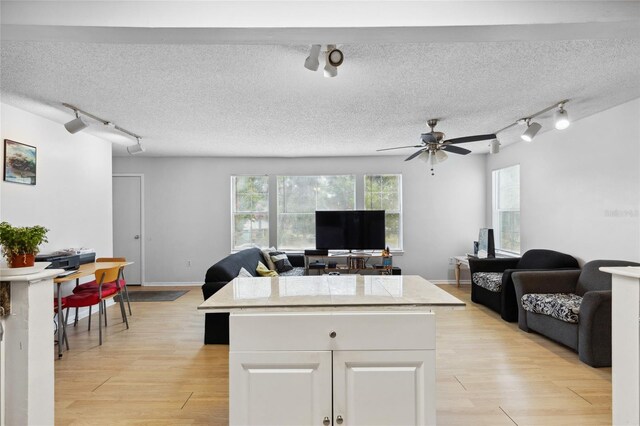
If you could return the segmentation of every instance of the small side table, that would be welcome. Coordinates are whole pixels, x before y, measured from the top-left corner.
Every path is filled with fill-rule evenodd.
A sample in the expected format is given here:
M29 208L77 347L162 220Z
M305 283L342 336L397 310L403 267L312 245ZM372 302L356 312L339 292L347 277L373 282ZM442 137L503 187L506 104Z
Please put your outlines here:
M457 286L458 288L460 285L460 278L462 266L469 270L468 255L463 255L465 256L456 256L454 257L455 263L455 275Z

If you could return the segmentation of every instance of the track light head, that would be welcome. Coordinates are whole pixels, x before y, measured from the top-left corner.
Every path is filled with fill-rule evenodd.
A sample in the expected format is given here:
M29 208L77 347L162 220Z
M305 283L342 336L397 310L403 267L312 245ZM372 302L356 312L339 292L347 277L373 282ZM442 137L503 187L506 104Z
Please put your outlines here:
M312 71L317 71L319 67L319 57L321 45L315 44L311 46L310 54L306 59L304 64L305 68L306 68Z
M327 61L327 62L324 68L324 77L330 78L338 76L337 75L337 68L333 66Z
M127 150L130 155L135 155L141 153L145 151L144 147L143 147L139 138L137 138L137 144L133 145L127 147Z
M500 144L498 140L499 139L496 139L492 140L489 146L489 153L492 154L498 154L500 151Z
M89 126L89 123L79 116L78 112L77 111L75 112L76 118L72 120L65 124L64 125L64 126L69 133L74 134L80 131Z
M535 137L537 133L541 130L542 126L539 123L535 122L530 122L530 120L527 120L527 128L523 134L521 136L522 139L527 142L531 142Z
M329 78L337 76L337 67L341 65L344 59L343 53L333 45L327 45L327 49L325 59L324 76Z
M569 116L562 103L559 107L554 114L554 118L555 128L559 130L563 130L570 126L570 121Z

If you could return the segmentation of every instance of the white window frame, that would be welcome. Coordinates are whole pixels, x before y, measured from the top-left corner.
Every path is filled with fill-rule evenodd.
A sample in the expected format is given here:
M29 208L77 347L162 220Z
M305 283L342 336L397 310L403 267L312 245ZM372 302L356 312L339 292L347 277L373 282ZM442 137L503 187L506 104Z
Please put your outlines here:
M520 173L520 164L514 164L512 165L492 170L492 225L494 230L495 250L510 254L520 254L522 245L521 236L521 226L518 230L519 240L519 246L518 251L508 250L502 247L501 240L501 233L500 212L521 212L520 208L521 204L520 200L521 196ZM499 173L513 167L518 167L518 179L519 183L518 190L518 208L499 208L499 184Z
M255 213L266 214L267 218L267 235L269 235L271 226L270 203L270 183L267 175L231 175L230 184L230 203L231 207L230 222L230 238L231 252L242 250L247 247L236 247L235 240L235 218L236 214L250 214ZM248 177L254 177L267 178L267 207L266 211L236 211L236 178L246 178ZM269 237L267 237L267 242L269 242ZM253 242L254 244L258 245L257 243Z
M307 214L314 215L313 221L315 221L315 212L317 209L317 191L316 194L316 209L312 212L307 213L305 212L280 212L279 209L280 203L278 197L280 197L279 184L281 178L308 178L331 177L351 177L353 180L353 210L357 209L357 178L355 174L315 174L313 175L278 175L276 178L276 213L275 217L276 235L276 242L278 250L297 251L315 248L315 243L313 247L288 247L279 245L280 233L279 224L281 215L294 214L302 215L303 214ZM341 208L341 210L348 210L345 208Z
M402 184L402 174L385 173L371 173L363 175L363 201L365 210L372 210L366 204L366 193L368 192L366 187L367 177L390 176L398 178L398 210L385 210L385 220L387 214L399 214L399 231L398 240L399 242L398 247L390 247L390 250L397 252L403 252L403 215Z

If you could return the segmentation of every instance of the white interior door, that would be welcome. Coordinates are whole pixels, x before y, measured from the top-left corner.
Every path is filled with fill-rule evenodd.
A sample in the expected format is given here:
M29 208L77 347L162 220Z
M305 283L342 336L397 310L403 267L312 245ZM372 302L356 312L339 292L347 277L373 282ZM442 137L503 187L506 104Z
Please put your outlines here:
M230 425L294 426L331 424L331 351L307 352L303 351L279 352L233 352L229 353L230 399Z
M114 257L124 257L134 264L125 268L125 276L128 285L140 285L142 281L142 252L143 248L142 217L142 176L113 176L113 251Z
M334 425L350 426L359 425L363 426L390 425L402 426L407 425L435 425L435 349L425 351L334 351L333 359Z

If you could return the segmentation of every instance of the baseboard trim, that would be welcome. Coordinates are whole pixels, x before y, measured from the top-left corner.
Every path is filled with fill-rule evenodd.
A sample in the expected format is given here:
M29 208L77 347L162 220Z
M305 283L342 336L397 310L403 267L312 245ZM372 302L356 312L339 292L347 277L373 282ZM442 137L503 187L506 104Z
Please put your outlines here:
M144 286L201 286L205 283L203 282L146 282L141 285Z

